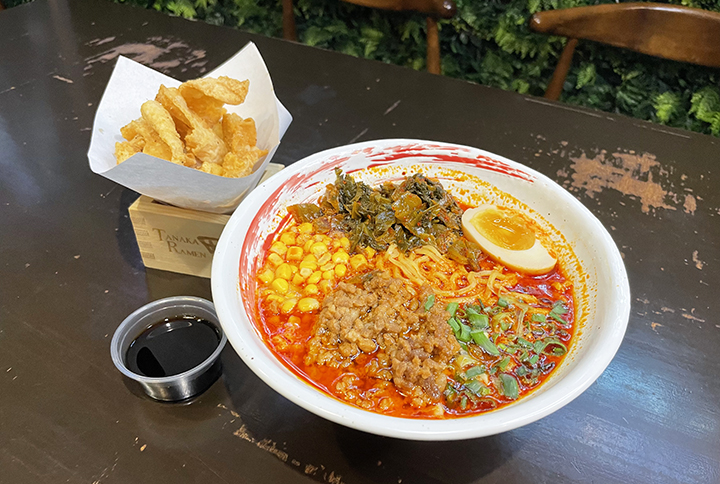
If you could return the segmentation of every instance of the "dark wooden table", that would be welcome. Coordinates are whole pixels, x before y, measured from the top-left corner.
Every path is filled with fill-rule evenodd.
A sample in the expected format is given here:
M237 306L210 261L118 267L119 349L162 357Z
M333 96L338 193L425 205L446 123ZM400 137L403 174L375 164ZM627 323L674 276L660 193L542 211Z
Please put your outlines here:
M441 77L102 1L39 0L0 13L0 483L274 483L278 482L383 483L476 483L579 482L720 483L720 319L717 315L720 281L720 142L713 138L482 87ZM86 157L94 113L118 53L125 55L180 79L197 77L220 63L250 40L257 43L272 74L278 96L295 117L274 161L289 164L316 151L360 140L405 137L461 143L492 151L533 167L567 187L606 225L624 255L634 304L624 343L608 369L583 395L559 411L531 425L493 437L458 442L420 443L377 437L327 422L285 400L254 376L228 345L223 355L224 377L191 405L158 404L129 390L110 360L109 343L116 326L130 312L149 301L171 295L211 296L209 280L143 268L128 216L128 207L138 195L90 172Z

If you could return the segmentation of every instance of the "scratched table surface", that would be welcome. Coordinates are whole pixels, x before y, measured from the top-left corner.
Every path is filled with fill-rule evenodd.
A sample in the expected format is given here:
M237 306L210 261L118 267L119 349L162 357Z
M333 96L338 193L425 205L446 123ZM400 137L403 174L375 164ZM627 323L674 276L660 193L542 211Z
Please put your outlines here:
M102 1L39 1L0 12L0 439L0 483L304 483L525 483L529 482L662 483L718 483L720 479L720 310L720 142L713 138L470 84L446 78ZM492 437L456 442L413 442L375 436L330 423L302 409L275 393L250 371L228 345L223 354L224 374L206 393L188 405L158 404L126 384L110 361L109 342L123 317L149 301L172 295L211 296L209 280L143 268L127 212L137 194L90 172L86 156L94 113L118 55L124 55L182 80L200 76L253 40L267 61L278 96L295 117L274 159L287 165L317 151L357 141L397 137L437 140L476 146L528 165L562 184L597 216L613 236L625 259L632 292L632 311L624 342L607 370L585 393L564 408L533 424Z

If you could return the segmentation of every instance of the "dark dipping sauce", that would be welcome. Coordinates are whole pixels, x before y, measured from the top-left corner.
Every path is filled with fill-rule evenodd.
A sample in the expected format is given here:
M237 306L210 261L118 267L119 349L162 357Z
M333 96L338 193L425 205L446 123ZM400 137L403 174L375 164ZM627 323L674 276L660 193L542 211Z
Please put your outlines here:
M131 343L126 354L126 364L129 370L137 374L149 377L162 377L176 375L189 370L199 365L211 356L221 341L219 333L211 323L204 319L190 315L183 315L165 319L149 326L138 336Z

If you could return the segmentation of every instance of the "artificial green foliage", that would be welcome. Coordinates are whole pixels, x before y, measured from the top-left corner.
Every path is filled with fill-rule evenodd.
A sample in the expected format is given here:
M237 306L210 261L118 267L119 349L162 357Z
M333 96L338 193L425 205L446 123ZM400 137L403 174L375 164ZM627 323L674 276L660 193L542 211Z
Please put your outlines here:
M565 83L561 100L568 103L630 116L667 125L720 136L720 70L663 60L582 40L576 50L572 66ZM613 0L457 0L457 16L439 23L443 74L449 76L517 92L539 96L543 94L565 43L565 39L532 33L527 23L533 13L546 10L609 3ZM421 70L425 68L426 43L425 39L426 23L423 15L392 12L356 6L336 0L293 0L299 40L306 44ZM239 28L276 37L282 36L282 0L115 0L161 11L171 14ZM720 12L720 0L674 0L666 2ZM4 0L9 7L27 0Z

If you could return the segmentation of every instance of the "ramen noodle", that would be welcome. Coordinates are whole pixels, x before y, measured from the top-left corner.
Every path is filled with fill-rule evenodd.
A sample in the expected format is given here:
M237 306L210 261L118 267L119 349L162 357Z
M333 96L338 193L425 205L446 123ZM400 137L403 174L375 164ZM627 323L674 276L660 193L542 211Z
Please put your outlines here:
M416 418L453 418L489 411L513 402L540 386L561 362L571 344L575 327L573 288L559 264L543 274L532 275L505 267L496 257L466 237L461 221L463 213L472 207L461 206L440 184L416 174L401 183L372 188L338 172L337 181L329 186L318 203L289 207L292 217L276 232L258 275L258 322L268 347L295 374L322 391L349 404L386 415ZM542 237L542 232L529 218L519 215L520 224Z

